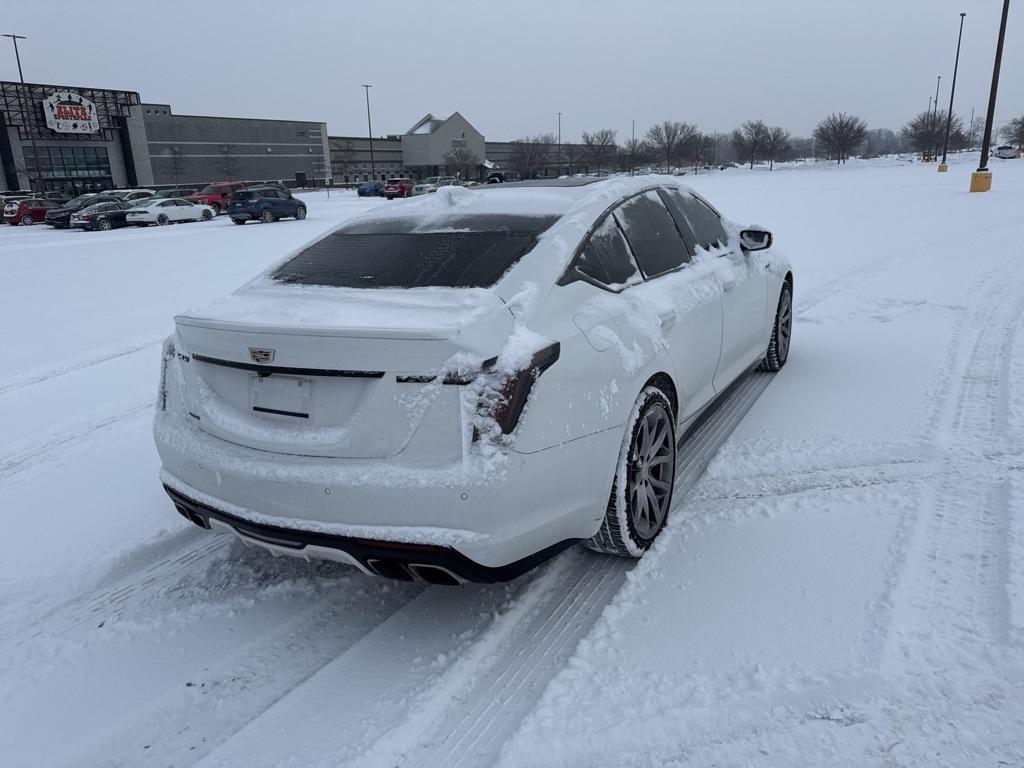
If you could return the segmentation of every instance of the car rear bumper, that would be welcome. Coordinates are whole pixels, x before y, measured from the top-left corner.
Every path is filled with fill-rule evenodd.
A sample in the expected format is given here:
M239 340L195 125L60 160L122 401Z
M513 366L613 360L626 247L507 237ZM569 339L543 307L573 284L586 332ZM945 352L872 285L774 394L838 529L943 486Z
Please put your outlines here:
M243 210L228 210L228 214L230 218L246 221L251 220L259 219L259 214L255 212Z
M576 543L575 539L567 539L517 561L499 567L489 567L476 562L453 547L360 538L254 523L195 500L165 484L164 488L179 514L200 527L224 533L233 533L246 542L269 550L275 554L283 554L311 559L329 559L352 565L367 573L405 581L423 581L434 584L453 585L465 582L489 583L510 581Z
M604 516L622 430L612 429L533 454L504 453L497 465L477 466L471 463L432 468L399 465L395 460L333 459L273 454L229 443L204 433L184 417L158 410L154 432L163 467L161 478L182 514L200 525L229 532L280 554L343 560L375 574L393 567L408 577L410 564L440 565L464 581L500 581L513 578L573 543L594 535ZM366 563L371 556L380 559L379 548L388 550L384 567Z

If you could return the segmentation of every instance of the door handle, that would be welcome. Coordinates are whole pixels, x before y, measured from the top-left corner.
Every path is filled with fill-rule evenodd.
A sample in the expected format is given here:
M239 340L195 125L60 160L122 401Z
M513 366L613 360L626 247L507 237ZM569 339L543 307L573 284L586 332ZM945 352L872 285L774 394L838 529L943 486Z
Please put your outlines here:
M674 312L671 312L660 315L660 322L662 330L668 330L672 328L676 321L676 316Z
M723 292L730 292L734 290L737 284L737 281L727 281L723 283Z

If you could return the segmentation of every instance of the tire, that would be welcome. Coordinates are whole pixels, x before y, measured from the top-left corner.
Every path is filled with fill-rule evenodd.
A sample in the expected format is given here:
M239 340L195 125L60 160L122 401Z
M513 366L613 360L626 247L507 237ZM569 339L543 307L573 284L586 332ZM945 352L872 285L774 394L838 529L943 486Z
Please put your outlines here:
M261 215L260 221L265 224L274 222L274 217L270 209L265 209Z
M386 200L390 201L393 200L393 196L389 195L387 197L386 195Z
M246 223L246 219L232 218L232 222L237 225L243 225Z
M208 210L204 210L201 212L200 221L210 221L213 217L212 211Z
M209 205L213 210L214 215L216 216L220 215L221 211L221 207L219 203L214 202Z
M304 220L307 215L307 209L303 206L299 206L296 211L295 218L298 220Z
M790 348L792 328L792 286L788 281L783 284L777 309L771 337L766 353L760 364L760 369L764 371L777 372L786 364Z
M20 220L20 224L24 226L30 226L34 224L34 220L31 215L25 214Z
M604 520L596 534L584 543L589 549L608 554L638 558L650 547L664 526L671 508L676 466L675 422L671 404L665 393L656 387L648 386L640 393L627 423Z
M104 231L108 231L112 229L112 225L110 221L106 219L101 219L96 225L99 230Z
M157 225L163 226L167 225L171 222L166 214L160 213L156 220Z

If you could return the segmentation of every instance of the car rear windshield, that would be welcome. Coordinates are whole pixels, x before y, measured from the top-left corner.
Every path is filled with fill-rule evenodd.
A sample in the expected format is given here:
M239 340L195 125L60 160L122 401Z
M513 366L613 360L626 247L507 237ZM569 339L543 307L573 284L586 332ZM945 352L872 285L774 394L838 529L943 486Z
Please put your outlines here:
M257 196L256 191L250 190L246 190L242 191L237 191L233 193L231 199L234 200L244 200L251 199Z
M207 195L210 194L218 194L226 188L213 185L209 185L200 190L199 194Z
M350 224L314 243L281 266L271 275L272 279L285 283L356 288L487 287L496 283L506 271L535 246L538 237L557 220L557 216L478 215L449 216L429 223L411 219L385 219Z

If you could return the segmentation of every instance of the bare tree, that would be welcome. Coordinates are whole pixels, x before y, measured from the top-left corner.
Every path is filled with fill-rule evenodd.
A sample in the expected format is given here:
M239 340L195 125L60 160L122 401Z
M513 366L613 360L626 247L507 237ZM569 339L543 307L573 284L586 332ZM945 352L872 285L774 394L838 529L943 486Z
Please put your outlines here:
M616 131L612 129L600 129L591 133L583 131L582 138L586 156L596 169L599 175L602 169L607 169L611 167L617 150L616 141Z
M341 178L350 174L350 169L354 162L355 152L351 139L346 139L344 143L339 146L330 148L332 171L332 176Z
M790 132L779 126L773 126L768 131L765 147L765 151L769 160L769 169L773 170L775 161L782 158L789 150L790 144Z
M520 138L511 142L513 146L509 161L513 168L525 179L537 178L541 170L548 166L551 147L556 141L550 133L537 136Z
M645 141L651 149L654 155L665 162L666 174L670 171L671 167L679 158L686 143L691 141L697 130L694 125L683 122L666 120L651 127L646 134Z
M570 175L575 174L585 158L585 149L584 145L576 143L568 143L562 145L563 157L563 163L559 165L558 172L561 173L563 166Z
M972 148L979 146L985 127L985 118L979 117L973 118L969 127L968 146Z
M462 179L467 179L474 178L479 175L478 170L481 163L480 158L470 150L463 148L457 148L448 155L446 159L446 165L448 173Z
M216 170L225 181L233 181L238 172L238 163L233 148L229 143L221 147L221 153L214 165Z
M716 150L715 137L709 134L705 134L699 131L695 131L684 144L682 150L682 156L695 170L710 163Z
M180 178L184 172L184 157L181 149L177 146L172 146L169 151L169 170L173 185L177 188Z
M1000 132L1001 138L1009 143L1019 147L1024 147L1024 115L1013 119L1002 128Z
M844 163L855 149L864 142L867 132L867 124L858 117L842 112L830 114L818 124L814 131L814 137L838 163Z
M868 130L865 141L865 156L872 157L893 154L900 151L901 145L900 137L896 133L889 129L883 128Z
M745 121L739 128L734 130L731 135L731 141L737 155L749 161L751 170L757 159L763 156L770 137L770 129L763 120Z
M927 161L938 156L944 144L947 114L944 110L937 113L926 111L915 116L902 130L903 135L912 148L921 154L923 160ZM950 124L950 146L954 149L961 149L969 143L969 138L964 131L962 119L954 114Z

